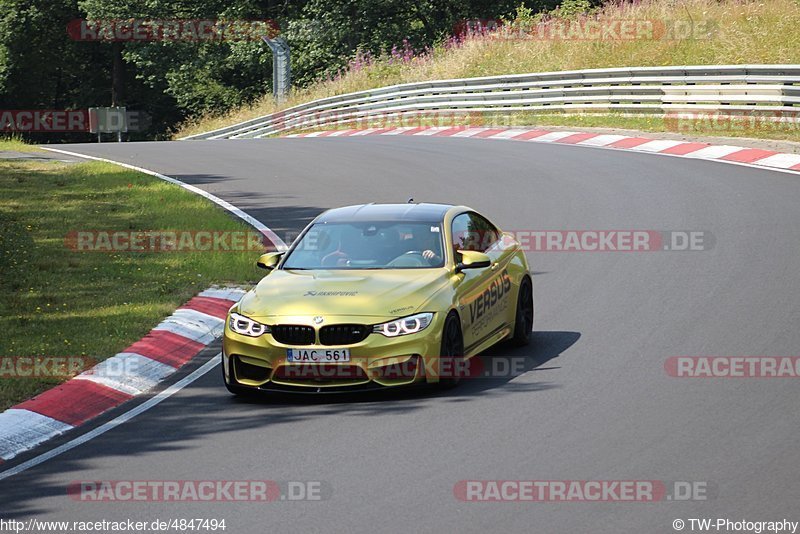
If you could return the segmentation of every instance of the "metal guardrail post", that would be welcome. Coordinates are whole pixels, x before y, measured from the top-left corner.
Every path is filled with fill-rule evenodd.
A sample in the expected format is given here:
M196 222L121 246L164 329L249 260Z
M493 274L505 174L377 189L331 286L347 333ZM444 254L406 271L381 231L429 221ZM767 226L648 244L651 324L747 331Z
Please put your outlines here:
M291 86L291 54L289 45L283 37L270 38L268 37L262 37L263 41L270 47L273 55L273 95L278 103L284 102Z

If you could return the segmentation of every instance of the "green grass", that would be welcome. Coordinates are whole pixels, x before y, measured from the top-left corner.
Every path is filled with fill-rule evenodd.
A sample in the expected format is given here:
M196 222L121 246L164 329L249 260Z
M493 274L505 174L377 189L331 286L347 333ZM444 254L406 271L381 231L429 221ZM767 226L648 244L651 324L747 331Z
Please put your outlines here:
M696 34L699 38L677 39L577 40L522 39L499 35L471 37L457 47L438 46L431 53L419 56L408 62L391 62L385 57L364 68L349 71L336 80L323 80L294 92L283 106L278 106L270 96L227 113L194 118L182 126L176 137L199 133L268 114L295 105L319 98L402 83L441 79L579 69L637 66L800 63L800 2L796 0L745 1L740 0L642 0L638 2L611 2L591 15L613 20L647 20L671 24L692 21L695 25L710 30ZM784 139L795 139L797 135L784 129L759 129L746 134L754 137ZM591 118L579 119L579 123L593 122L606 127L627 127L618 122L619 115L604 119ZM707 129L701 135L732 135L721 130ZM555 117L552 125L564 124L571 120ZM537 124L544 124L541 118L534 118ZM651 129L658 130L658 124L651 124Z
M29 144L20 138L15 136L11 136L7 137L0 137L0 151L30 152L39 152L43 151L39 147Z
M190 230L253 231L210 202L175 185L110 164L92 162L76 164L0 161L0 331L0 357L79 356L100 360L110 357L140 338L194 294L214 284L251 282L261 278L254 264L258 252L79 252L65 246L67 232L79 230ZM51 387L59 380L4 378L0 380L0 410Z

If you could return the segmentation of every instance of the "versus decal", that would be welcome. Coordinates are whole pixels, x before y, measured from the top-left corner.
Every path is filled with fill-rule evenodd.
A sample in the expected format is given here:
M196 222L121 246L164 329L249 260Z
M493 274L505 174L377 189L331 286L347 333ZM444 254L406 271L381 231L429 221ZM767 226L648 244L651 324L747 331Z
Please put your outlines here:
M474 301L469 304L470 322L474 323L482 318L484 315L493 310L496 305L507 296L511 288L511 278L505 269L492 281L490 286L480 295Z

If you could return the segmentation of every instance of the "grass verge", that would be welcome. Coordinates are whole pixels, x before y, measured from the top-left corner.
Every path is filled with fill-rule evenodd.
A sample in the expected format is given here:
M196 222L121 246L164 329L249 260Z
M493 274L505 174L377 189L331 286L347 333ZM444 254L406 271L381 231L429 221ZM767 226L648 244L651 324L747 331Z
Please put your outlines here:
M0 357L8 363L18 357L79 357L102 360L113 355L141 337L193 295L215 283L243 283L260 278L254 263L257 252L248 251L226 252L78 252L68 247L65 240L68 231L93 230L184 230L253 231L205 199L166 182L110 164L96 162L75 164L0 161L0 331ZM0 372L0 411L43 391L64 379L43 377L14 379Z
M0 151L27 152L33 153L43 151L38 147L27 143L19 137L10 136L8 137L0 137Z

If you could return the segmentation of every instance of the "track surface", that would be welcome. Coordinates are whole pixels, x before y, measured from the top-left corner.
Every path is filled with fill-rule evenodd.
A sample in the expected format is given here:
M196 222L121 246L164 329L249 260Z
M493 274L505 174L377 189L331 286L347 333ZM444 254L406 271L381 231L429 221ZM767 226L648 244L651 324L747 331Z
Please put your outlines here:
M794 379L676 379L664 373L664 359L677 355L797 355L800 351L800 246L800 176L722 164L579 147L496 141L373 137L89 145L64 148L139 165L204 188L252 214L277 232L296 231L326 207L373 201L438 201L467 204L489 215L504 229L663 229L711 231L717 239L713 250L700 252L610 253L529 253L535 275L537 314L533 347L522 349L497 348L486 358L525 357L529 371L517 377L472 381L447 394L409 393L398 396L247 403L229 397L215 371L129 423L40 466L0 483L3 517L70 520L186 517L227 518L229 532L335 531L340 532L673 532L672 519L698 517L758 520L800 520L797 431L800 426L800 392ZM710 481L717 495L705 502L619 503L462 503L453 498L453 484L463 479L632 479ZM333 490L329 499L320 502L232 503L78 503L65 496L70 480L320 479Z

